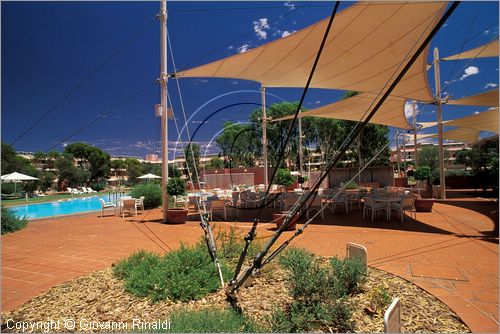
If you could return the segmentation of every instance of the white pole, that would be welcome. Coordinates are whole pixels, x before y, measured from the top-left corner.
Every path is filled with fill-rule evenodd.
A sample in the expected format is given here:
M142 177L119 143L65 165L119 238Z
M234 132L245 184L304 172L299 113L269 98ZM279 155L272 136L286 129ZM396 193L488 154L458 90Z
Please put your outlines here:
M167 100L167 82L168 78L167 73L167 17L166 0L162 0L159 16L160 24L160 72L161 102L161 112L162 152L162 197L163 219L164 224L168 221L168 196L166 191L166 187L168 180L168 123Z
M263 85L261 88L261 93L262 115L262 139L263 153L264 175L264 183L266 190L268 186L268 164L267 141L267 122L266 107L265 92L265 88Z
M396 140L397 152L396 150L397 158L397 165L398 177L401 177L400 164L401 158L400 153L399 136L399 129L396 129ZM403 135L404 137L404 132Z
M406 178L407 176L407 163L406 146L406 135L404 130L403 133L403 164L404 174Z
M299 115L298 122L299 141L298 147L299 153L299 174L302 178L303 174L303 156L302 137L302 123L301 118Z
M414 163L416 169L418 166L418 156L417 141L416 114L416 106L415 101L412 101L412 105L413 121L413 127L414 133L413 131L414 137Z
M445 182L444 163L443 140L443 130L441 100L440 74L439 63L439 53L438 48L434 48L434 69L435 83L436 97L435 95L437 110L438 132L438 149L439 165L440 187L440 195L441 199L446 199Z

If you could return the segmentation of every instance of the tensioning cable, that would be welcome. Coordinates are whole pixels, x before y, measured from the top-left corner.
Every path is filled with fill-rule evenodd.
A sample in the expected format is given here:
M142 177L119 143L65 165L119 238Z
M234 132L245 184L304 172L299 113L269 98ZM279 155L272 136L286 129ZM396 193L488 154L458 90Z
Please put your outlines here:
M205 235L205 239L209 253L215 265L218 272L222 287L225 287L224 278L222 272L221 264L217 256L217 249L211 226L209 222L209 216L205 204L201 199L201 190L199 195L195 194L196 203L198 207L198 211L200 215L200 223ZM199 175L196 164L193 148L191 144L191 138L187 122L187 118L184 106L182 94L178 80L175 80L176 82L181 108L183 114L186 132L189 141L188 150L190 151L193 164L193 170L195 174L195 179L199 181ZM174 70L176 72L176 67L171 40L167 31L167 40ZM187 153L184 149L183 151L185 158L188 175L193 186L194 186L192 175L189 169L189 165L187 157ZM178 137L180 140L180 134L176 118L174 117L174 121ZM168 97L173 111L173 106L170 100L170 95Z
M363 122L357 123L352 137L342 145L337 154L328 164L325 169L325 173L318 178L308 194L302 197L299 204L295 206L290 210L283 223L272 238L268 241L254 259L252 263L229 287L227 291L228 296L233 297L240 286L242 286L249 277L262 268L264 258L275 243L284 230L288 228L292 217L296 215L299 209L307 203L311 197L318 189L321 184L327 176L329 172L340 160L364 127L366 126L407 72L445 22L455 10L461 2L455 0L451 5L411 58L401 71Z
M289 126L287 135L285 141L286 144L289 140L302 106L304 100L323 50L329 34L340 3L340 1L336 1L317 54L304 89L293 119ZM267 198L271 187L269 185L264 196L264 201L261 206L257 215L249 232L245 237L245 245L238 261L238 264L235 271L234 276L229 285L229 287L231 294L241 285L238 277L243 264L250 244L255 237L258 222ZM283 159L286 145L282 145L280 149L279 159L277 160L277 164L272 174L269 184L272 184L282 159ZM249 275L248 271L246 271L244 276L243 281L247 279Z

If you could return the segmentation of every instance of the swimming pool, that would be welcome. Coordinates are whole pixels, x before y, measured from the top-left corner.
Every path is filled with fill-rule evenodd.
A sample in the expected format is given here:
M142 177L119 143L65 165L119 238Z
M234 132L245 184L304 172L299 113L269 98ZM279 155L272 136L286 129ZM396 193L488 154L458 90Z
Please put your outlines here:
M62 199L54 202L41 203L21 205L9 207L9 208L16 216L25 217L29 219L49 217L70 214L97 211L101 209L101 204L99 200L101 197L104 201L108 202L111 198L107 195L96 196L83 197Z

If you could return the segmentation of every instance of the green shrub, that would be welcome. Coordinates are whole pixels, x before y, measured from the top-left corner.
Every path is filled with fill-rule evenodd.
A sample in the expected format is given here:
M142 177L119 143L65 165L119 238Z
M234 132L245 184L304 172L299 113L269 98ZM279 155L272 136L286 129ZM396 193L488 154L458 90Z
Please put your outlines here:
M225 264L230 267L230 271L234 269L245 245L245 242L241 233L237 233L237 231L234 227L230 227L230 230L227 232L223 230L216 231L215 239L217 250L217 255L220 260L224 261ZM262 245L257 239L251 242L247 252L247 260L254 258L260 250ZM203 237L199 244L200 244L202 248L206 249L206 243L204 237Z
M345 189L358 189L359 187L357 183L353 181L351 181L346 184Z
M278 185L285 186L283 187L288 187L292 185L294 181L293 177L288 169L280 168L276 173L276 179L275 183Z
M14 213L5 207L3 205L1 208L1 235L14 232L22 229L26 227L27 223L26 217L20 218L14 215Z
M430 167L426 166L419 166L414 172L414 179L422 181L430 179L432 175L432 171Z
M175 196L186 195L186 184L185 180L179 177L174 177L169 179L166 187L167 193L171 196Z
M210 256L206 250L198 246L190 247L182 245L179 249L160 256L142 251L132 254L128 259L119 261L114 268L115 276L124 280L125 290L137 296L144 297L148 296L154 301L167 299L185 301L199 299L220 288L220 279ZM223 265L224 278L231 277L229 272Z
M369 292L367 296L368 301L373 309L377 311L381 314L383 313L385 309L389 306L392 301L392 299L390 295L388 289L383 286L378 286L373 288Z
M171 326L172 327L164 332L183 333L228 333L251 332L259 332L262 330L253 323L253 322L242 315L231 309L222 310L212 309L214 310L210 310L187 311L182 311L174 313L169 318Z
M145 197L144 201L144 205L145 209L150 209L158 207L162 204L162 195L161 186L157 184L150 183L138 185L131 189L130 194L133 198L139 198L143 195Z
M367 273L366 268L360 259L339 259L334 257L329 260L331 275L330 283L336 294L339 297L359 292L361 285L366 281Z
M287 280L294 301L284 310L278 310L274 312L271 319L273 331L286 332L305 332L334 329L340 332L354 331L354 326L351 320L352 312L345 298L345 294L339 286L343 286L339 282L345 277L350 275L335 276L341 272L324 265L309 252L301 249L291 248L279 257L279 262L288 272Z

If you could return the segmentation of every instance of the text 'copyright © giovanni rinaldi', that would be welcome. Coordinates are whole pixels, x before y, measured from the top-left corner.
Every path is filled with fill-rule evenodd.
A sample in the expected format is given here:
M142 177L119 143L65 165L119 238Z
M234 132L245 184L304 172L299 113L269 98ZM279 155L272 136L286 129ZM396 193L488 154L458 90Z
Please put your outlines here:
M59 320L52 320L31 322L23 321L16 321L12 319L8 319L5 324L6 330L13 330L21 332L50 332L59 330L82 331L135 331L160 330L170 330L171 326L170 320L159 320L152 322L144 321L140 319L133 319L129 322L113 321L96 321L83 318L77 320L73 319Z

